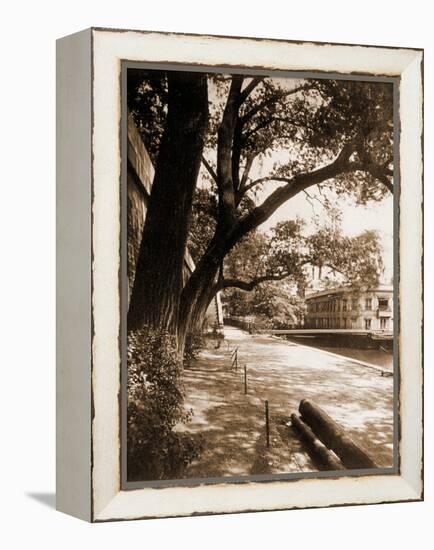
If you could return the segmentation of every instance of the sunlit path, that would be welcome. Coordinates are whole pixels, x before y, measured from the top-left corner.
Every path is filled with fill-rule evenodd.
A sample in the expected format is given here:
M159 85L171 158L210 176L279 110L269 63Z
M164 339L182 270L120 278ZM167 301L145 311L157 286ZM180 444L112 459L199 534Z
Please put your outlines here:
M215 476L290 472L316 470L293 431L283 423L296 410L301 399L308 398L314 401L348 430L349 435L366 448L379 466L392 466L393 418L393 377L381 377L381 371L340 356L266 335L250 335L236 328L225 327L225 340L219 349L208 349L201 354L200 360L184 373L188 406L194 409L194 417L186 429L194 433L203 433L205 446L201 457L189 467L186 473L187 477L211 477ZM269 400L272 423L272 443L269 451L264 443L264 401ZM230 352L238 347L238 372L231 371ZM247 364L248 382L248 394L244 395L243 366Z

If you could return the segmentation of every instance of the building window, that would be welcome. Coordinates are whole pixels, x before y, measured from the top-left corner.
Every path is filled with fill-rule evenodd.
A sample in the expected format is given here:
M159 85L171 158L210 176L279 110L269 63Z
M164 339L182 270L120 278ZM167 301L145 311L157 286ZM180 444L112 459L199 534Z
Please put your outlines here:
M372 308L372 298L366 298L365 301L365 309L367 310L371 310Z
M366 318L365 321L365 329L367 330L371 329L371 320L370 318Z
M342 321L343 324L343 328L346 329L347 327L347 319L345 318L344 317Z
M382 310L387 310L388 308L388 304L389 302L387 298L379 298L378 301L379 305L379 309Z
M383 330L387 329L388 325L388 319L385 317L381 317L380 320L380 328Z
M351 321L352 327L352 328L356 328L357 326L357 319L356 317L352 317Z
M347 300L344 299L342 303L343 305L342 310L345 311L347 310Z
M352 302L352 309L355 310L356 310L358 305L358 301L357 299L353 299Z

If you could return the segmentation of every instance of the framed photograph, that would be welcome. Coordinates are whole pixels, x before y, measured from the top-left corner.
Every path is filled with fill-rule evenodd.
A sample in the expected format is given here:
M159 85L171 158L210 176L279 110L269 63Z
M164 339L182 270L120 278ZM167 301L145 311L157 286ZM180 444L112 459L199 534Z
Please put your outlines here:
M177 34L92 28L57 41L57 509L92 522L421 500L423 496L423 367L422 360L423 278L423 51L416 49Z

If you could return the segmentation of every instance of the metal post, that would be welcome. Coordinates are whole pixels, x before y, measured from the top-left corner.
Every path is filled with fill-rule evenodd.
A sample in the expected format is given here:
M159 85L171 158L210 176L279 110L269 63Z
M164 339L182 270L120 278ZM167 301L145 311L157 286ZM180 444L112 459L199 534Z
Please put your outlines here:
M247 365L244 365L244 394L247 394Z
M232 358L231 363L231 369L237 371L238 365L238 348L235 348L231 355Z
M270 446L269 429L269 407L268 400L266 400L265 403L265 418L266 436L266 440L267 448L271 447Z

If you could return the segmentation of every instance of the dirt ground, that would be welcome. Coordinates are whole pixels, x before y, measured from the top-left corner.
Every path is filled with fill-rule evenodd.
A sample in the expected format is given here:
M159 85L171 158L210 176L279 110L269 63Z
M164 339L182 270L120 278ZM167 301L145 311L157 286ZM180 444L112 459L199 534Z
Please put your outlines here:
M380 376L382 371L347 358L266 335L250 335L236 328L225 327L225 339L218 350L213 347L202 352L198 361L185 369L186 405L194 410L193 420L181 429L202 437L204 446L201 456L188 467L184 477L194 478L315 471L320 469L309 457L298 437L288 422L291 413L297 411L300 400L306 398L313 400L335 420L347 429L349 435L366 449L381 468L393 465L393 378ZM269 401L270 421L270 448L266 447L265 430L265 400ZM231 352L238 347L238 371L231 370ZM247 366L248 394L244 394L244 365Z

